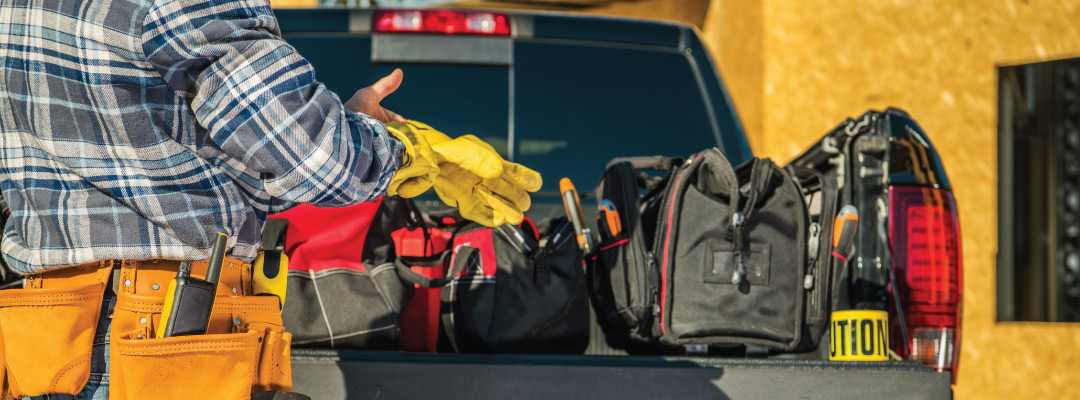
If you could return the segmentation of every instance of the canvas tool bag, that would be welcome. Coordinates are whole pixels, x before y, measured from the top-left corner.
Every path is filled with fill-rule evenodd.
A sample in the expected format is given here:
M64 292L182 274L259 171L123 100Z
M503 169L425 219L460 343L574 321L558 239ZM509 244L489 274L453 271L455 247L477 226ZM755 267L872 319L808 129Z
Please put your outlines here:
M800 183L818 177L794 176L766 159L753 159L734 168L718 149L713 148L695 154L684 161L664 157L630 158L610 164L603 178L600 195L614 203L625 228L621 234L599 246L590 277L590 289L601 324L609 336L622 337L627 344L658 343L669 348L706 345L737 346L756 351L802 351L816 347L828 316L825 298L830 275L825 234L833 216L812 222L806 197ZM835 209L835 189L827 189L820 207ZM661 176L642 174L643 170L659 171Z
M288 221L288 228L279 230L284 234L284 250L289 260L288 285L284 310L285 325L294 336L294 345L333 348L393 349L399 348L400 325L399 320L410 291L398 276L393 261L396 257L392 233L409 225L410 209L406 201L395 197L381 197L373 201L345 207L323 208L310 205L300 205L271 217L271 221Z

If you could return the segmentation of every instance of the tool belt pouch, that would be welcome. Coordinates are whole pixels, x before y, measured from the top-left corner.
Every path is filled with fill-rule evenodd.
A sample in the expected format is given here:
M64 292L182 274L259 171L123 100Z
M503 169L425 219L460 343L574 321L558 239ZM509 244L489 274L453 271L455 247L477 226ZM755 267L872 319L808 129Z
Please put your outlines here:
M88 381L91 367L91 353L102 301L110 270L107 266L95 264L91 266L73 267L28 279L28 288L0 290L0 334L3 338L3 368L7 375L10 392L15 397L30 396L52 393L73 395L79 393Z
M156 338L163 302L162 297L125 293L119 293L113 320L110 355L110 400L141 399L249 399L253 391L290 390L292 385L290 352L291 336L283 327L277 298L272 296L238 296L224 295L220 285L207 334L161 338Z

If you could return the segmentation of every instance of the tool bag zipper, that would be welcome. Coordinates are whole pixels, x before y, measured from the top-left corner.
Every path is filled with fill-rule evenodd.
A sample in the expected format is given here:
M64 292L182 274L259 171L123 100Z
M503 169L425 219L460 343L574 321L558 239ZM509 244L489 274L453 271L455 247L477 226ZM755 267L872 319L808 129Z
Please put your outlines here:
M695 154L675 171L670 190L665 196L660 209L659 222L657 226L657 237L654 243L654 254L660 255L659 272L659 283L656 294L657 301L656 318L659 336L668 335L671 316L667 311L667 303L671 301L671 292L667 287L671 272L671 262L674 257L675 248L673 226L674 228L675 209L681 200L682 194L685 190L688 175L693 172L698 161L703 157L699 154ZM713 151L720 151L714 147Z

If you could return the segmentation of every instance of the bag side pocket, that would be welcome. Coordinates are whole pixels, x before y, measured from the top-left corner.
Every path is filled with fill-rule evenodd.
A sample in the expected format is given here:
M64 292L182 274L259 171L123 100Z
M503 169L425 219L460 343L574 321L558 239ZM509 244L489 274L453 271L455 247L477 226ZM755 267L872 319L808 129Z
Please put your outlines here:
M137 399L151 397L161 400L202 399L234 399L245 400L250 398L258 371L259 358L262 353L262 334L257 328L243 333L182 336L159 339L139 339L128 334L111 342L110 381L110 399Z
M318 272L290 271L287 296L284 311L285 326L293 333L296 345L314 347L384 349L397 349L399 345L399 314L405 299L406 291L404 285L397 276L393 264L384 264L367 273L348 269L330 269ZM356 307L360 303L365 307Z
M626 321L619 313L619 303L626 303L625 298L620 301L619 297L625 297L625 285L620 283L626 267L618 262L621 249L630 241L624 238L607 243L603 243L599 246L597 254L592 257L589 272L589 285L592 303L603 329L611 334L617 336L624 335L637 321Z
M105 288L105 284L94 284L75 288L13 289L0 291L0 335L3 339L4 366L12 394L17 397L53 393L74 395L81 391L89 379L93 341Z

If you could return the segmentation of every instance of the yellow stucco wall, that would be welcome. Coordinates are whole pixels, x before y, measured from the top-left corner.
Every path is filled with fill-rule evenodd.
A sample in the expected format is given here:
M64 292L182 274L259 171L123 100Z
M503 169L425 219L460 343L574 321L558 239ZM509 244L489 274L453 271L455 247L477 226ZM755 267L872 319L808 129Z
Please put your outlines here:
M746 120L756 152L785 162L845 117L868 109L895 105L910 111L930 134L942 156L954 186L961 213L964 262L964 309L961 368L956 391L958 399L1080 398L1080 325L995 322L996 184L996 65L1080 56L1080 1L1000 0L968 1L877 0L713 0L704 29L737 105ZM747 54L753 47L761 47L760 59Z
M763 114L764 102L763 90L765 73L764 6L762 0L730 1L713 0L709 5L704 23L702 27L703 39L713 55L714 60L731 95L747 132L750 133L749 142L756 151L761 152L765 144L763 135L765 118Z

